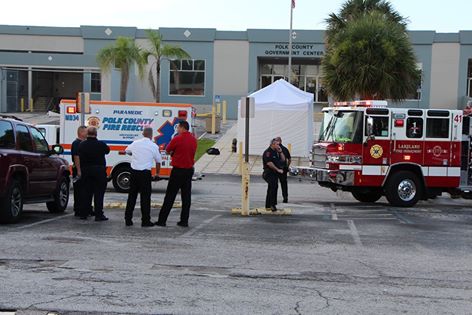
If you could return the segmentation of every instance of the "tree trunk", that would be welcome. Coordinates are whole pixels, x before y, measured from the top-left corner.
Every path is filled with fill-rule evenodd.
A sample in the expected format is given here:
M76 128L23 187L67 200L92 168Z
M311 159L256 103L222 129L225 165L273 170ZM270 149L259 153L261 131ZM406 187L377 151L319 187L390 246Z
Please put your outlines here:
M156 103L159 103L160 101L160 66L160 60L158 60L156 64L156 99Z
M122 69L121 67L121 72L120 91L120 100L121 102L125 102L126 100L127 89L129 78L129 69L128 65L123 65Z

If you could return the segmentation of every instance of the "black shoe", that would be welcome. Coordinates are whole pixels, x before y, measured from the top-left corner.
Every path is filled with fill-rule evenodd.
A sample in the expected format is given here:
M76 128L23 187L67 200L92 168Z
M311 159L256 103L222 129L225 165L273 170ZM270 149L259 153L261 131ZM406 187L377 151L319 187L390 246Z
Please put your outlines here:
M89 216L96 216L95 212L91 211L93 212L90 212Z
M95 221L99 222L100 221L107 221L108 219L106 216L102 215L101 216L95 217Z
M125 220L125 225L128 226L133 226L133 221L131 220Z
M181 227L188 227L188 223L180 222L178 222L177 225Z
M278 209L274 206L272 206L271 209L272 212L276 212L277 210Z
M149 221L150 222L142 222L141 226L144 227L153 227L155 224L154 223Z
M77 212L75 212L74 215L76 217L81 217L81 215Z
M158 221L159 222L154 223L154 225L164 227L166 226L166 223L162 223Z
M86 220L89 218L86 216L80 216L80 218L79 216L80 220Z
M284 203L288 203L288 199L284 199L283 202Z

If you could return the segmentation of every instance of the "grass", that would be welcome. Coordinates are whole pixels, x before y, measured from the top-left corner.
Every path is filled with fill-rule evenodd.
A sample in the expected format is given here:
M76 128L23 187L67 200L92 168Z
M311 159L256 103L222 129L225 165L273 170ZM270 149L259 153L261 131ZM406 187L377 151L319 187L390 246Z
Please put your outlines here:
M195 161L198 161L199 158L205 154L207 150L213 146L216 142L216 141L211 139L207 139L203 138L204 139L199 139L198 142L197 150L195 156Z

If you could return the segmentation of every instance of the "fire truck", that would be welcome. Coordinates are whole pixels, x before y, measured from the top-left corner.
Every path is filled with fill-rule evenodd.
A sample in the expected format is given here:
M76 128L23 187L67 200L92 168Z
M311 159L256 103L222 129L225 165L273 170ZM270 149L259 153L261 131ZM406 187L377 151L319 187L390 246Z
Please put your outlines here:
M315 180L323 187L350 192L360 202L374 203L384 195L391 205L401 207L412 207L420 200L433 199L445 192L454 196L471 192L472 186L471 161L471 119L460 110L387 108L387 101L356 101L354 102L338 102L331 106L323 109L323 118L318 142L313 145L309 167L295 167L291 169L292 175L306 176Z

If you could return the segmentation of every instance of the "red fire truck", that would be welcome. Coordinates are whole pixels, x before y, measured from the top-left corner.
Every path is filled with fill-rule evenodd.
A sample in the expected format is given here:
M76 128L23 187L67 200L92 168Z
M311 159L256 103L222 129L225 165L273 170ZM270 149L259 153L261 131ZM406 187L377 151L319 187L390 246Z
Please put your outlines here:
M324 115L320 132L319 141L314 144L311 154L311 165L307 167L294 167L291 174L311 177L324 187L351 192L354 198L362 202L376 202L384 195L392 206L412 207L421 199L435 198L445 192L457 195L469 191L472 185L471 170L471 119L460 110L387 108L387 101L357 101L353 102L340 102L323 109Z

